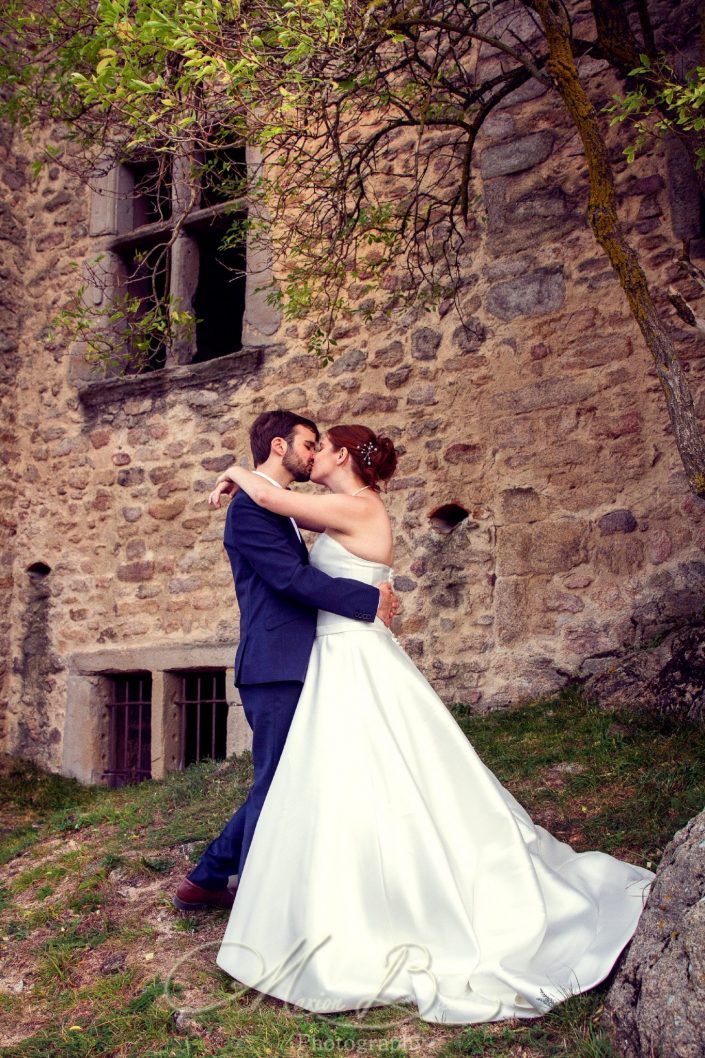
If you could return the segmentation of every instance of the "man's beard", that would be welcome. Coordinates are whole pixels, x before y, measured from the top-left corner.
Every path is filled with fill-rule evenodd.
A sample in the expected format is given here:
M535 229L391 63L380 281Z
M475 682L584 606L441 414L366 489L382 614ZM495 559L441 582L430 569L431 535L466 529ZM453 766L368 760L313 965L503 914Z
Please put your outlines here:
M306 482L310 480L311 467L308 460L304 463L293 451L287 450L282 459L282 465L288 472L292 474L293 480L297 482Z

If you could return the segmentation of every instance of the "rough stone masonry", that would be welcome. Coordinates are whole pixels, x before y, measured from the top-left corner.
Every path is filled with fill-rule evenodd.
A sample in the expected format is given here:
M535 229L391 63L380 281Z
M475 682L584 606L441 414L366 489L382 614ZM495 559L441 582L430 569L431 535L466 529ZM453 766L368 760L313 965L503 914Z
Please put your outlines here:
M613 273L585 224L586 174L577 134L551 94L532 84L520 90L488 121L477 149L476 191L483 201L463 259L462 321L448 303L429 314L410 309L388 317L367 292L366 317L341 321L336 335L340 352L328 367L307 350L303 325L265 326L252 308L243 351L203 364L168 367L146 376L92 382L69 349L46 330L76 282L76 263L96 253L87 190L57 165L30 179L31 145L5 133L0 145L3 334L2 338L2 608L0 631L4 654L0 711L5 747L59 770L65 757L64 724L74 658L97 650L118 665L121 652L178 650L182 659L208 646L234 652L238 625L230 572L222 547L223 512L209 512L205 499L219 470L248 453L247 428L261 409L282 405L312 416L324 427L342 421L361 421L392 436L401 456L386 497L396 536L395 584L404 604L396 634L443 699L482 711L552 692L604 653L642 642L701 608L705 583L705 503L688 492L656 374ZM705 415L703 346L666 305L664 291L677 275L672 259L685 229L698 236L702 217L680 196L675 199L665 146L627 167L616 134L610 132L622 214L687 370L700 415ZM581 68L595 103L607 102L615 86L603 63L585 59ZM433 513L452 503L468 512L450 532L439 532ZM41 664L27 656L29 643L44 654ZM401 134L394 148L403 152L412 141ZM698 291L681 287L697 309ZM58 129L47 133L68 150Z

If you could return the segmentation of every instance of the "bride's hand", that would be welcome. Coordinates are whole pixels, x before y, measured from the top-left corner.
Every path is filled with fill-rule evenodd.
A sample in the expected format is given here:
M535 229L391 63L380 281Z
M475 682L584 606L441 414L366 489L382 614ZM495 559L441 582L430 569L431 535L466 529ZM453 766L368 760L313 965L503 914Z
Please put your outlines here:
M399 609L399 603L390 583L386 581L377 585L380 592L380 597L377 615L382 620L386 627L390 627L392 621Z
M232 496L240 489L237 484L224 474L217 479L216 487L210 494L208 498L208 503L209 507L220 508L220 499L222 495Z

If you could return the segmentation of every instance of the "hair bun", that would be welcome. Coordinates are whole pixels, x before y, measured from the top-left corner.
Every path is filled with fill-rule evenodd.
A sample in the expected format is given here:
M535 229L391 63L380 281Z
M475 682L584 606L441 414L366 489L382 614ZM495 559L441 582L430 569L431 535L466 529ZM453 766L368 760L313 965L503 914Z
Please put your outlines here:
M374 469L376 477L380 480L388 480L396 470L397 460L396 452L392 441L389 437L378 435L374 441L374 446L375 450L372 455L372 468Z
M397 455L392 441L389 437L376 435L370 428L360 424L343 424L329 429L326 434L336 449L347 447L358 473L367 486L377 489L377 481L390 479L395 471L397 463Z

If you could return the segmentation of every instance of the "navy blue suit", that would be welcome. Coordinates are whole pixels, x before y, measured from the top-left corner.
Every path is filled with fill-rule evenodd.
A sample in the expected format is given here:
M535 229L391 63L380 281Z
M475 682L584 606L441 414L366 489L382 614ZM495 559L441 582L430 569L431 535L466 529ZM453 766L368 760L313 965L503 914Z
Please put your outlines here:
M189 879L207 889L224 889L230 874L241 874L257 821L284 746L304 680L315 635L318 609L367 622L374 621L379 601L379 589L354 580L331 577L309 565L307 550L290 520L258 506L242 491L236 494L227 511L224 544L231 563L240 612L240 639L235 660L235 681L240 690L244 710L253 733L254 782L244 803L204 853Z

